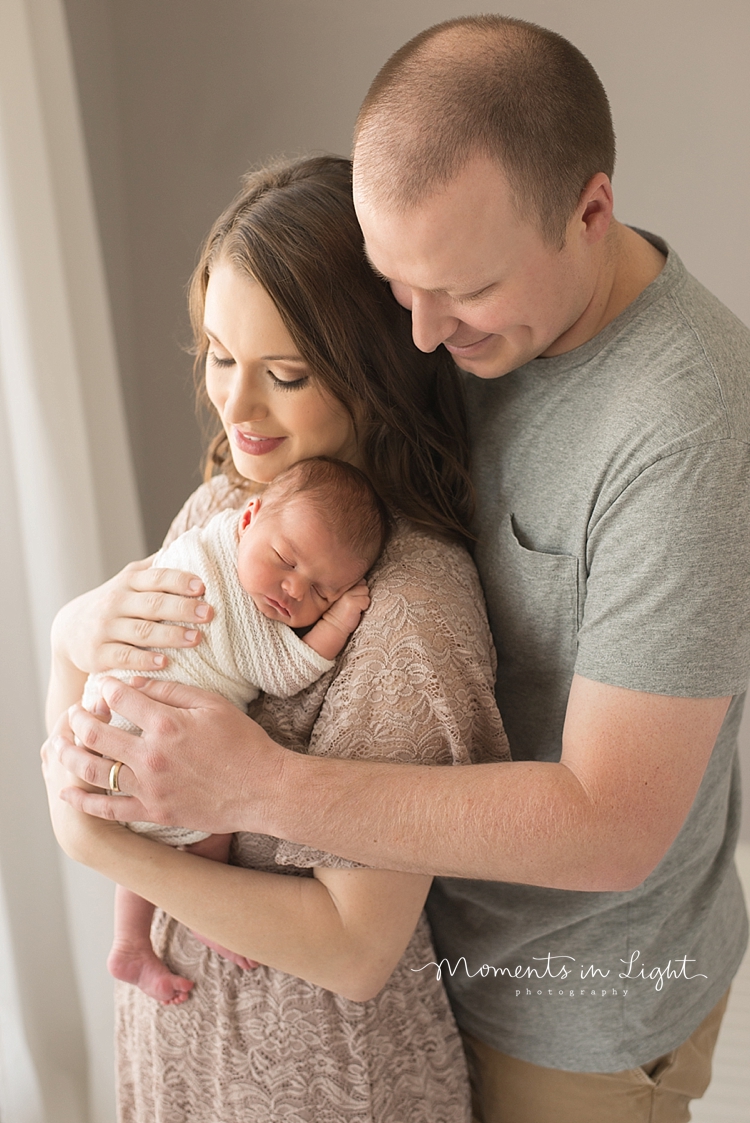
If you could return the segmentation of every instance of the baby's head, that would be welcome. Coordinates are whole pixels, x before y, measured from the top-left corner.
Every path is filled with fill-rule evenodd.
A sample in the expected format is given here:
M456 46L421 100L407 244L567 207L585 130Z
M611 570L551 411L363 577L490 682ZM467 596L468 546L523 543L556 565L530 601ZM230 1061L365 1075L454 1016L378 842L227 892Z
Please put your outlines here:
M253 499L242 514L239 525L238 574L240 582L263 615L298 629L313 624L345 591L360 581L382 551L388 536L389 522L387 511L366 476L359 469L341 461L323 457L300 461L274 479L261 496Z

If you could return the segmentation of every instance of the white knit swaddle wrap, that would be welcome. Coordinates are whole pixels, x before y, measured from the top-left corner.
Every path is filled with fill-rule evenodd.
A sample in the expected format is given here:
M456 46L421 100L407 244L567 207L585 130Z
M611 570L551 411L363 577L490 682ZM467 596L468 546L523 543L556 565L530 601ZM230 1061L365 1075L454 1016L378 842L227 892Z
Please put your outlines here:
M142 673L146 677L174 681L219 693L242 710L262 691L281 697L289 697L310 685L335 664L316 653L285 624L265 618L242 587L237 572L238 524L242 513L230 509L217 515L203 528L192 528L155 556L154 567L179 569L199 575L205 585L205 599L214 609L214 620L200 628L203 634L199 646L189 649L171 649L167 652L170 662L166 670ZM147 823L129 823L130 829L171 845L189 845L207 837L208 833ZM130 671L113 671L88 677L83 696L83 705L90 710L99 696L99 682L107 675L129 681L134 673ZM112 724L123 730L141 732L120 715L112 714Z

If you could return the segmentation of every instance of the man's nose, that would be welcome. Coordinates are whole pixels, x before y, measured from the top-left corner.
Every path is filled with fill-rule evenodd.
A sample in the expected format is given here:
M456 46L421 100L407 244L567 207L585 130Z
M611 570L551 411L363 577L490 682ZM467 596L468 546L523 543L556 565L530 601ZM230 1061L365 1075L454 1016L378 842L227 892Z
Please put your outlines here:
M415 345L423 352L432 352L443 342L451 337L457 329L460 321L455 317L447 314L441 306L439 297L428 293L415 292L412 297L411 309L412 321L412 334Z

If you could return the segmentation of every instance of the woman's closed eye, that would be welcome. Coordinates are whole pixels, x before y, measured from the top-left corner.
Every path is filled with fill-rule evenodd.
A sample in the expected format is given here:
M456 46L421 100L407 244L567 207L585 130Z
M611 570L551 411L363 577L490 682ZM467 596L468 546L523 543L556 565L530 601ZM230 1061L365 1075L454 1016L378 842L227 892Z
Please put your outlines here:
M207 357L213 366L220 368L226 368L235 365L235 361L233 357L230 356L222 357L216 354L216 352L209 350Z
M267 372L271 380L274 387L283 390L290 390L299 389L309 382L309 375L304 375L294 378L282 378L269 369Z

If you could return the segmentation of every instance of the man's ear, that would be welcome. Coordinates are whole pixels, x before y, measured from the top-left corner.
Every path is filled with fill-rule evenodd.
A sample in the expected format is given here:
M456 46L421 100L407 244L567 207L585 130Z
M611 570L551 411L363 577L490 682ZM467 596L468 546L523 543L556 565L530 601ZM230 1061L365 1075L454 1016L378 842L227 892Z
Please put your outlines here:
M605 173L597 173L586 185L581 193L578 210L575 216L581 224L587 241L593 244L606 236L613 216L613 196L611 182Z
M257 496L250 500L242 514L239 525L239 532L240 536L250 527L255 520L261 508L261 497Z

